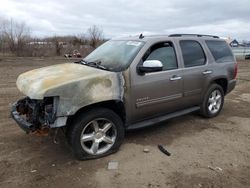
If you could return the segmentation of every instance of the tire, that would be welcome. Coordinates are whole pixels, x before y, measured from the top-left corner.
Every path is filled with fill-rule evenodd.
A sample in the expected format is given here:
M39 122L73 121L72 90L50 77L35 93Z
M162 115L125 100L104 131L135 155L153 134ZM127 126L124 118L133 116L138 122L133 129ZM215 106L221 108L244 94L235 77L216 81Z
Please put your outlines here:
M122 120L116 113L109 109L105 108L95 108L83 113L76 118L72 123L68 131L68 140L73 150L73 152L77 159L82 160L93 159L103 157L118 151L121 144L124 138L124 132L125 132Z
M224 101L224 92L221 86L217 84L211 84L204 96L204 98L201 107L200 114L205 117L208 118L216 117L220 112L223 107Z

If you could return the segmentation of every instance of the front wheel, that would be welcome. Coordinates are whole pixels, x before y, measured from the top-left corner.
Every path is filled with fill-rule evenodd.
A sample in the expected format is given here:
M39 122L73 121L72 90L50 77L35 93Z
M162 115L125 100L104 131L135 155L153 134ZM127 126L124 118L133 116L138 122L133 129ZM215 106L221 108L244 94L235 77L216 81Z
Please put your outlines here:
M211 118L217 116L220 112L223 106L224 102L224 92L221 86L217 84L212 84L207 91L204 97L203 102L201 106L201 114L205 117Z
M71 126L69 130L69 141L73 149L73 151L76 157L81 160L97 158L102 157L115 152L119 149L124 137L124 127L120 117L115 113L111 110L104 108L100 108L96 109L93 109L78 116Z

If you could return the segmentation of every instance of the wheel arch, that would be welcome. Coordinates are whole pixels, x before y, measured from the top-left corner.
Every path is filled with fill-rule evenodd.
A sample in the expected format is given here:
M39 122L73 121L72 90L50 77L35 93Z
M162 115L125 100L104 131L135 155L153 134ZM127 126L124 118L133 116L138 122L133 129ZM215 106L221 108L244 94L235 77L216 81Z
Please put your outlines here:
M67 122L67 126L70 126L71 122L78 116L79 116L85 112L94 108L107 108L115 112L121 119L125 126L126 120L126 115L125 106L123 102L119 100L106 100L108 101L104 101L91 104L83 107L79 109L78 110L75 114L68 117Z
M221 86L224 92L224 96L225 95L227 94L228 86L228 81L226 77L221 77L213 79L210 83L210 85L214 83L215 83Z

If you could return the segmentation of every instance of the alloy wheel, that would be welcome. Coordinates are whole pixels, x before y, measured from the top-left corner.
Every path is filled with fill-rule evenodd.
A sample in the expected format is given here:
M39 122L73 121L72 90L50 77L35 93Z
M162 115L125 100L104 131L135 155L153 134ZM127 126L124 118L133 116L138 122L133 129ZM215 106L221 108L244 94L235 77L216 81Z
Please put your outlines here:
M110 120L102 118L98 118L100 119L95 119L88 123L84 128L81 134L80 140L82 148L88 153L92 155L99 155L104 153L108 151L114 144L116 140L117 135L117 131L115 126Z
M222 102L222 95L220 91L221 90L215 89L216 90L212 91L209 97L208 102L208 109L211 114L213 114L217 113L220 109Z

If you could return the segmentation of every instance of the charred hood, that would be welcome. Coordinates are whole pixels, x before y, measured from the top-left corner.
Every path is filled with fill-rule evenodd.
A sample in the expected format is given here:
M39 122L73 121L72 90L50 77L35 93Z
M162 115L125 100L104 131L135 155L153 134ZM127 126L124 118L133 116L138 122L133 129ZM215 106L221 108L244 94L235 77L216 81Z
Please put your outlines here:
M107 89L112 87L117 86L118 82L117 77L117 73L106 71L91 67L83 65L72 63L65 63L46 67L29 71L20 75L17 80L17 86L20 91L24 94L32 99L42 99L46 96L54 96L73 97L76 95L75 92L83 92L87 86L88 89L94 89L96 85L103 85Z

